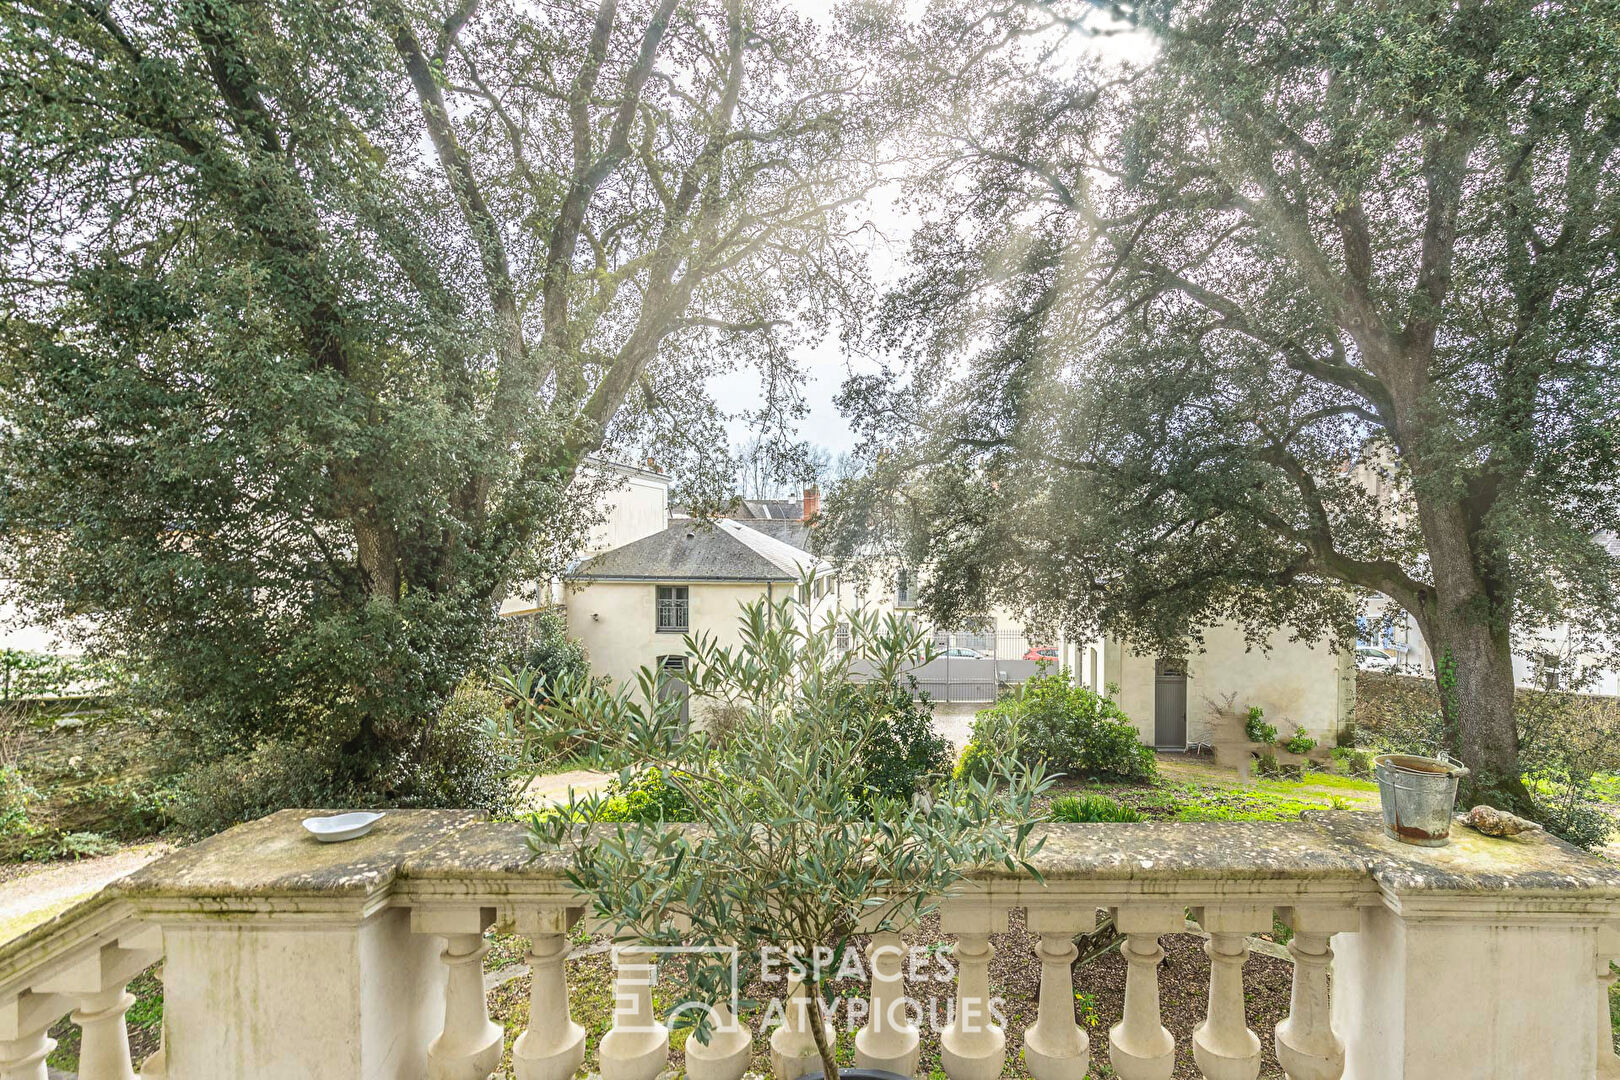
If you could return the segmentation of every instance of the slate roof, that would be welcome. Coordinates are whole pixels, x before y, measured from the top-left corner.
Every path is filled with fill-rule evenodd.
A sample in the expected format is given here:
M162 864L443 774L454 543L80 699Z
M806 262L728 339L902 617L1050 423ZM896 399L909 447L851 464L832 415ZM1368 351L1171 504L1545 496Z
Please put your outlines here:
M810 530L807 523L801 519L771 519L767 520L747 520L743 523L749 528L784 542L804 552L810 552Z
M567 575L571 581L691 581L798 582L804 568L815 567L818 574L830 569L829 565L788 543L728 518L711 522L679 521L662 531L602 553L578 565Z
M743 519L800 520L803 514L803 502L799 499L743 499L735 517Z

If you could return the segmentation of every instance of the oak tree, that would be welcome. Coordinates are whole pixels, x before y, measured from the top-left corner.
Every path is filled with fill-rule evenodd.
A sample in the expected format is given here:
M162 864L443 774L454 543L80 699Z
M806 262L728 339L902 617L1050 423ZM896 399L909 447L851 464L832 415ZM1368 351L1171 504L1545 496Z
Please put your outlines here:
M1128 5L1123 23L1082 2L939 3L904 33L887 26L897 114L915 114L917 231L911 273L891 295L867 345L891 357L883 375L851 381L843 401L866 425L871 473L828 503L846 550L888 530L933 580L927 599L941 616L1002 600L1080 633L1099 627L1171 656L1214 620L1240 621L1257 639L1283 625L1309 638L1347 637L1362 595L1381 592L1412 614L1439 661L1449 740L1476 772L1478 793L1524 805L1514 713L1513 641L1560 622L1614 650L1620 563L1598 540L1620 528L1620 277L1620 26L1613 3L1441 0L1263 4L1226 0Z
M500 600L516 582L553 572L579 539L595 494L581 468L594 454L674 463L719 495L729 474L719 416L702 387L713 373L756 364L773 387L793 380L787 353L796 327L815 328L861 284L842 219L868 168L859 68L822 28L767 0L634 0L534 5L473 1L16 0L0 11L0 294L4 299L0 393L4 577L35 617L77 626L91 647L128 658L144 694L166 706L187 757L234 763L212 782L264 783L257 810L292 797L456 803L471 797L428 762L433 714L482 649Z

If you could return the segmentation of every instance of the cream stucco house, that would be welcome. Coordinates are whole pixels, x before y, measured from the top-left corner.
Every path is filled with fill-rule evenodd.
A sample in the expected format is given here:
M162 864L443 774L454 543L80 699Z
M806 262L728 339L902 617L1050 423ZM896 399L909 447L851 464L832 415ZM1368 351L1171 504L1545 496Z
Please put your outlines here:
M683 635L708 632L722 645L740 645L738 616L745 603L794 597L803 615L819 619L837 607L837 589L830 564L734 519L712 521L678 520L657 532L583 560L567 576L564 589L568 633L585 647L594 673L617 681L634 680L642 666L668 673L672 694L680 691L679 674L687 666Z
M1203 629L1201 648L1189 648L1186 658L1164 659L1138 652L1114 639L1099 639L1077 647L1074 668L1078 682L1102 692L1116 686L1115 699L1136 724L1143 742L1166 750L1213 742L1215 710L1230 704L1239 714L1256 705L1284 737L1301 726L1321 745L1334 745L1338 733L1350 723L1355 701L1355 668L1352 654L1324 642L1312 644L1292 639L1287 629L1276 633L1262 646L1249 646L1241 627L1224 624Z
M593 458L582 468L583 482L601 488L596 510L597 518L580 553L583 559L659 532L668 525L670 477L654 470ZM527 582L504 600L499 613L504 617L518 617L557 607L564 599L561 582Z

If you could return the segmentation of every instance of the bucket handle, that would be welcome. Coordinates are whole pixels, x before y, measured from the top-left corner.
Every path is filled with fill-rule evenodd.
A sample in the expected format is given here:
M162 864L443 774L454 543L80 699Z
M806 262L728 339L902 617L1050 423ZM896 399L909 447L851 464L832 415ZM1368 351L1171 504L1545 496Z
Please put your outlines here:
M1452 774L1458 778L1469 775L1470 771L1462 761L1454 756L1447 750L1437 748L1435 759L1453 767L1456 771Z

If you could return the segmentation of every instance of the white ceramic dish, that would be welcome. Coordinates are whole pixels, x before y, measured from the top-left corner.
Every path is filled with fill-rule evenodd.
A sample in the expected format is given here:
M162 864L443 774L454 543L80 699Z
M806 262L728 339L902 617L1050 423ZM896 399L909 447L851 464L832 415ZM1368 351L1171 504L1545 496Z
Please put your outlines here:
M306 818L302 823L304 828L317 839L323 842L339 842L358 838L369 832L379 820L385 816L383 812L353 812L338 815Z

